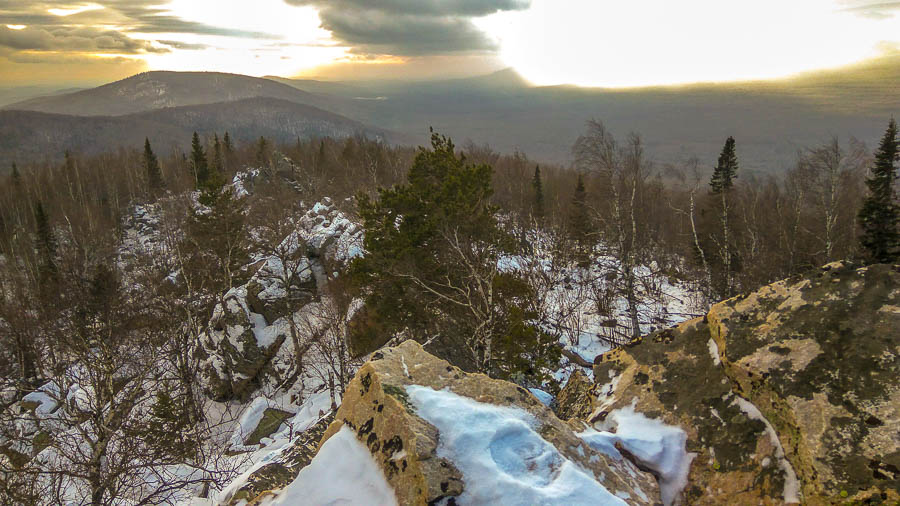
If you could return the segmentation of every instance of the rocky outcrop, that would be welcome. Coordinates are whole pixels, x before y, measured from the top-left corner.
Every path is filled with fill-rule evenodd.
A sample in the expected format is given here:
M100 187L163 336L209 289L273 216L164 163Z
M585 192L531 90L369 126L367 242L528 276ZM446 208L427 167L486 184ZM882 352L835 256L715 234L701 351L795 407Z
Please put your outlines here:
M405 505L423 505L460 495L466 487L465 478L452 462L437 455L442 435L434 426L419 416L408 394L407 386L416 385L439 391L445 389L459 396L490 405L513 407L523 410L534 417L541 437L556 448L561 456L591 473L608 491L631 497L630 504L652 504L659 501L659 490L654 478L625 459L616 459L594 450L578 437L571 426L561 421L543 404L524 388L479 374L469 374L425 352L417 342L407 341L399 346L378 351L359 371L348 387L335 421L323 437L323 442L346 426L355 431L359 440L367 446L395 491L399 503Z
M581 401L558 404L569 412L599 427L614 410L634 406L634 410L683 428L688 434L688 450L697 453L681 501L690 504L829 504L849 502L896 504L900 499L900 291L900 267L885 265L860 267L835 262L808 277L785 280L715 305L706 316L651 335L601 356L594 368L595 385L589 388L576 376L563 391L591 394L568 396Z
M232 290L216 308L208 328L201 340L206 357L203 364L207 388L213 398L219 400L240 399L246 401L261 381L261 373L287 338L287 329L267 325L265 317L251 311L247 303L247 287Z

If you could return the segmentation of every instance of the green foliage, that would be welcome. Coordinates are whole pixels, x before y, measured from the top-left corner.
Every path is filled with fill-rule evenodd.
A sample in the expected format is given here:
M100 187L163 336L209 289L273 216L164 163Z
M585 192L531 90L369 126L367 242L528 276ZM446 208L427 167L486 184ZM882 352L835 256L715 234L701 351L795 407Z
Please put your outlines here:
M35 245L38 255L38 271L39 283L41 287L49 288L58 278L57 253L58 247L56 238L47 214L44 209L42 202L38 201L35 205L34 212L36 228L35 237L36 241Z
M579 173L577 176L576 186L572 198L570 212L568 218L568 225L570 236L575 242L579 257L582 256L589 247L591 231L590 216L587 204L587 195L583 175Z
M148 138L145 138L145 143L143 157L143 162L149 190L151 194L156 192L163 188L164 186L161 170L158 160L152 149Z
M730 136L726 141L722 151L719 156L718 161L710 181L710 188L712 193L717 195L721 193L730 191L733 187L734 180L737 176L738 164L735 147L735 139Z
M898 149L898 133L896 121L892 118L877 151L874 165L866 182L868 193L859 212L859 220L863 231L860 240L868 260L879 263L891 263L900 258L900 209L894 200L894 184L897 177L897 169L895 162L900 156Z
M237 195L228 187L223 190L212 192L206 192L200 197L205 199L206 209L193 209L188 220L185 247L188 254L184 273L196 287L205 286L214 291L223 291L233 287L235 278L240 272L241 267L249 261L249 240L246 228L246 201Z
M197 133L193 133L191 148L191 165L196 181L197 188L201 188L209 178L209 169L206 155Z
M261 136L257 142L256 161L257 167L262 168L268 166L269 156L269 144L265 137Z
M490 204L492 168L488 165L470 165L455 154L454 145L448 138L432 133L431 149L421 149L408 173L407 183L379 190L377 200L361 193L357 198L360 216L364 227L366 256L355 260L351 266L351 277L366 299L366 321L355 331L373 340L367 329L378 329L389 337L401 332L417 339L425 340L437 336L437 352L461 367L506 375L525 366L525 360L511 361L513 357L541 351L528 348L535 336L528 334L527 314L516 314L516 308L530 293L523 281L497 271L497 262L501 255L512 250L513 239L498 227L495 207Z
M533 198L532 213L533 217L539 220L543 218L545 213L544 204L544 197L543 184L541 176L540 166L536 164L534 175L532 181Z
M558 367L561 356L561 351L557 337L542 331L531 323L539 316L528 308L527 300L534 296L531 287L521 279L508 274L501 274L494 279L500 303L498 307L503 314L506 327L494 344L494 357L492 374L497 377L529 385L541 385L552 378L547 374Z
M161 390L155 396L154 403L150 409L150 417L147 423L146 432L143 436L152 443L152 448L162 457L176 461L188 459L195 455L199 447L199 442L194 440L190 434L193 416L189 408L189 404L182 399L176 399L166 390Z
M18 188L21 184L21 175L17 166L14 161L11 166L11 172L10 177L13 184Z

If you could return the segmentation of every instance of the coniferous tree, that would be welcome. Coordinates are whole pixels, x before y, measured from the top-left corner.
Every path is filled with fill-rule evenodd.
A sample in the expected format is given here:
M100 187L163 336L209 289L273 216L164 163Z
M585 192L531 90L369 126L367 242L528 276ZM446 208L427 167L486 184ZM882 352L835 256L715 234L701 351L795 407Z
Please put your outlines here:
M56 238L50 222L49 217L45 211L42 202L38 201L35 205L34 211L36 227L36 248L38 255L38 269L39 283L45 289L57 279L58 271L58 267L56 261L57 252L58 248Z
M149 189L152 194L164 187L160 165L157 158L152 149L148 138L145 138L145 144L144 148L143 161Z
M727 140L720 155L712 177L710 181L711 192L716 195L726 192L732 189L734 180L737 176L738 164L735 147L735 139L730 136Z
M16 163L14 161L11 166L11 180L17 187L21 185L21 176Z
M541 177L540 166L536 165L532 182L533 196L533 217L539 220L544 217L544 200L543 185Z
M735 139L729 135L720 154L710 181L710 193L714 197L719 219L720 230L715 234L714 241L716 245L717 259L721 266L720 274L714 282L721 296L728 297L734 296L735 286L736 255L734 245L734 234L730 215L731 205L731 195L738 168L738 162L735 146Z
M222 147L217 134L214 134L213 151L211 170L213 172L223 173L224 169L223 155L222 151Z
M894 200L894 183L897 178L897 168L895 163L900 155L898 148L898 133L896 121L892 118L882 140L876 155L875 162L867 179L868 194L859 213L859 219L863 232L860 240L869 260L880 263L888 263L896 261L900 255L900 209Z
M228 171L231 168L234 155L235 147L228 131L226 131L223 138L223 155L224 153L223 168Z
M587 204L587 195L583 175L578 173L576 185L572 199L572 205L569 217L569 226L572 237L576 242L579 255L587 248L588 238L590 234L589 215Z
M199 138L198 134L194 131L192 140L191 165L196 181L196 186L199 188L203 186L209 177L209 170L206 155Z
M257 144L256 161L258 167L262 168L268 165L268 142L262 135L259 139Z

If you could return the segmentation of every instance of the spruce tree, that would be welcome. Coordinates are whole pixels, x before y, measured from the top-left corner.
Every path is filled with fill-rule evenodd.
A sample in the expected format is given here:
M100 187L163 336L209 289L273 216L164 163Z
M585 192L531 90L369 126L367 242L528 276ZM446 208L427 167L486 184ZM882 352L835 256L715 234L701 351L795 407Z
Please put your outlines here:
M728 137L719 158L710 182L711 193L718 195L720 193L729 191L733 186L733 181L737 177L738 163L735 148L735 139L732 137Z
M256 162L258 167L263 168L269 164L267 164L268 154L268 142L265 137L261 136L258 141L257 145Z
M214 134L213 153L211 170L219 173L223 173L224 167L222 148L217 134Z
M536 165L532 182L533 194L533 217L539 220L544 217L544 199L542 179L539 165Z
M579 256L586 246L590 230L589 223L589 215L587 205L587 198L583 175L578 173L575 190L572 199L572 205L569 217L569 226L572 238L576 241L579 252Z
M730 212L731 202L731 193L734 186L734 180L737 176L738 162L735 146L735 139L729 135L720 154L710 181L710 192L715 198L715 202L718 207L717 212L719 216L720 233L715 234L719 236L715 241L718 245L717 252L717 259L721 266L719 274L714 281L717 291L724 297L731 297L735 291L735 285L736 257L733 245L734 239L734 233L732 229Z
M223 150L224 158L223 163L223 167L226 171L231 167L235 149L233 142L228 131L226 131L223 138Z
M143 162L148 184L148 188L151 194L161 189L164 185L162 177L161 169L156 156L152 150L151 145L148 138L145 138L145 142L143 158Z
M11 166L11 180L13 184L18 188L21 184L21 176L19 171L15 162L13 162Z
M206 155L199 138L198 134L194 131L192 141L191 165L196 181L197 188L202 187L209 178L209 170Z
M36 228L35 236L36 242L35 246L38 254L38 272L40 287L45 288L57 279L58 269L56 261L57 251L57 242L50 222L49 217L44 209L42 202L38 201L35 205L34 211Z
M895 163L900 155L898 151L898 134L896 121L892 118L877 151L874 164L866 181L868 192L858 216L863 231L860 241L868 260L878 263L894 263L900 256L900 232L897 227L900 223L900 209L894 201L894 182L897 178L897 168Z

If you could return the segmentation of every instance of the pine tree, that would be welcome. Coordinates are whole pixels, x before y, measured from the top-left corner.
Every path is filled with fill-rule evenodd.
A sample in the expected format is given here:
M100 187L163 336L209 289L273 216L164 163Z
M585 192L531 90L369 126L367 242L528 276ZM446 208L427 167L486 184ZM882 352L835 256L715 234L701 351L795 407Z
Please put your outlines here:
M875 162L867 179L868 194L859 213L859 219L863 231L860 241L868 260L879 263L891 263L900 258L900 208L894 201L894 182L897 178L897 168L895 163L900 157L898 149L898 133L896 121L892 118L876 154Z
M738 164L735 148L735 139L732 137L728 137L719 158L710 182L711 192L717 195L732 189L734 180L737 176Z
M269 164L267 163L268 157L268 142L265 137L261 136L258 141L257 146L256 161L258 168L263 168Z
M223 149L224 157L223 168L228 171L231 167L235 149L233 142L228 131L226 131L223 138Z
M209 170L206 155L199 138L198 134L194 131L192 141L191 165L196 181L197 188L202 187L209 178Z
M721 271L715 283L722 297L731 297L735 291L735 282L734 275L736 268L736 259L733 245L734 237L730 219L731 195L738 168L738 162L735 146L735 139L729 135L720 154L710 181L710 193L716 198L721 229L720 237L714 241L717 245L718 260L721 264Z
M19 171L15 162L13 162L11 166L11 180L13 184L17 187L21 186L21 176Z
M223 173L224 167L222 148L217 134L214 134L213 153L211 170L214 172Z
M588 242L588 237L590 233L589 216L587 205L587 196L584 181L582 174L578 174L577 178L576 187L572 199L572 205L569 217L569 225L571 236L577 243L579 254L583 251Z
M57 251L57 242L47 214L44 209L42 202L38 201L35 205L34 211L36 227L36 248L38 255L38 270L39 282L42 288L46 287L57 279L58 269L56 261Z
M151 145L148 138L145 138L145 144L144 148L143 161L148 184L148 188L151 194L154 193L163 188L164 185L162 177L161 169L156 156L152 150Z
M539 220L544 217L544 199L543 186L540 169L539 165L536 165L532 182L532 186L534 195L533 206L533 217Z

